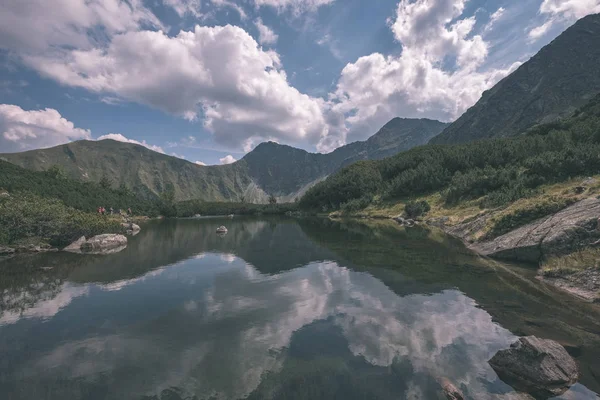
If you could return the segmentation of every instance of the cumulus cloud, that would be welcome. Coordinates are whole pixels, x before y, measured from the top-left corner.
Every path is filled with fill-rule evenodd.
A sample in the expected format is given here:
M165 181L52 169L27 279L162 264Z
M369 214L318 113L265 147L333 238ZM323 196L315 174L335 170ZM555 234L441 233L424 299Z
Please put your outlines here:
M330 96L333 110L345 115L349 138L357 139L375 131L394 116L425 117L449 121L455 119L478 100L483 92L515 69L519 64L510 65L502 69L488 69L481 71L481 67L488 55L488 45L481 36L473 33L476 22L475 17L462 18L466 0L414 1L403 0L398 3L396 19L391 22L391 28L397 41L402 44L402 53L398 56L387 56L377 53L359 58L356 62L348 64L343 70L335 91Z
M151 150L165 154L165 152L162 147L148 144L146 140L140 141L134 139L130 139L121 134L115 133L110 133L105 135L100 136L97 140L104 140L109 139L121 142L135 144L143 146Z
M529 35L530 39L535 40L541 37L550 30L550 28L559 22L571 23L576 20L590 14L600 13L600 0L544 0L540 6L539 13L543 15L547 16L547 20L541 25L530 30Z
M221 165L231 164L237 161L232 155L226 155L228 156L219 159Z
M55 109L47 108L43 110L25 110L16 105L0 104L0 152L10 152L23 151L38 148L46 148L81 139L91 139L91 134L89 130L76 128L73 122L67 120Z
M259 43L264 45L275 44L278 39L278 35L270 28L263 23L262 19L258 18L255 22L255 24L259 32Z
M306 12L312 12L316 11L319 7L331 4L335 1L333 0L254 0L255 7L268 6L274 8L281 12L288 10L292 11L294 14L298 14Z
M116 36L107 47L88 50L76 50L51 55L25 56L26 62L45 75L67 85L85 88L94 92L111 94L193 120L202 112L205 128L213 132L216 143L237 148L248 138L274 138L287 142L317 142L329 133L323 109L324 101L306 95L289 85L277 53L263 50L253 38L240 27L229 26L197 27L192 31L183 31L173 38L160 31L130 32Z
M195 161L195 164L201 166L205 166L208 165L203 162L199 161Z
M157 17L143 5L143 0L128 0L127 2L119 0L31 0L5 0L0 7L0 48L15 50L19 52L35 52L57 46L70 46L78 48L89 48L97 41L101 41L103 37L126 31L135 30L145 26L161 27L162 25Z

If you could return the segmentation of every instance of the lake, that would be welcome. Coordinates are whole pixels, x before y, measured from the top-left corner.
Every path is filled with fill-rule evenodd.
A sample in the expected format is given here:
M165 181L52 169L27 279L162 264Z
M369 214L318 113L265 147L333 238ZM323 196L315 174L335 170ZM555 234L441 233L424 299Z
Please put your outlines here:
M0 399L142 399L147 400L216 399L439 399L441 378L447 378L472 399L511 399L515 392L498 378L487 362L497 350L508 347L520 334L559 340L578 361L582 374L580 382L563 395L562 399L595 399L600 389L600 307L580 301L536 281L534 268L496 263L471 254L460 242L437 231L419 227L405 229L392 222L333 221L322 219L227 218L154 221L145 225L122 252L104 256L59 253L17 257L0 262ZM214 233L218 226L227 225L229 233L222 237Z

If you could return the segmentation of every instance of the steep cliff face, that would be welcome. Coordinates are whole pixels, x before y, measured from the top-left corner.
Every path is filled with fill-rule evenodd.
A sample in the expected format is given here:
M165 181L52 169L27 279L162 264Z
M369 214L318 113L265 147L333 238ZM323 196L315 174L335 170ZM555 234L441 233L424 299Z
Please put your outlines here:
M600 17L600 13L583 18L542 49L537 54L492 88L484 93L478 102L440 134L432 139L429 143L440 144L459 143L488 138L513 136L521 133L538 124L550 122L569 115L600 92Z

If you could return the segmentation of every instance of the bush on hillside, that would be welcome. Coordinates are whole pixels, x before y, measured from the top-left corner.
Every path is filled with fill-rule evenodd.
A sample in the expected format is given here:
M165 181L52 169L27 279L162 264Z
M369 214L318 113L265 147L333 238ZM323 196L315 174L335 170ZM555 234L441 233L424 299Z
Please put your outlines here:
M61 200L41 198L35 195L24 193L12 193L8 196L0 197L0 243L10 245L24 241L33 240L49 244L53 246L60 247L67 245L82 236L88 237L105 233L119 233L123 230L118 219L93 213L86 213L66 206Z
M373 198L378 195L388 200L393 200L442 192L446 205L452 205L468 200L482 198L480 205L484 207L497 207L537 193L539 186L563 181L580 176L588 176L600 173L600 95L595 98L574 117L553 124L540 126L521 136L478 141L464 144L450 145L428 145L415 148L392 157L376 161L363 161L350 165L307 191L300 202L301 208L328 211L338 209L348 202L365 197Z
M408 202L405 206L405 213L408 218L414 219L422 216L429 212L431 208L428 202L424 200L419 201L414 201Z

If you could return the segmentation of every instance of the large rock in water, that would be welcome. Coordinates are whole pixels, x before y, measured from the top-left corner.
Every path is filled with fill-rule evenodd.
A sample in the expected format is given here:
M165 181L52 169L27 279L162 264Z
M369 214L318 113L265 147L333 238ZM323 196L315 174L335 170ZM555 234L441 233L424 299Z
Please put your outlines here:
M124 235L116 234L101 234L93 237L89 239L80 246L81 250L86 253L101 254L108 254L112 253L117 252L123 249L127 246L127 239Z
M537 262L544 257L565 255L590 245L600 238L600 232L597 228L600 215L600 200L596 198L589 198L578 202L554 214L526 225L488 242L480 243L469 247L481 254L501 259L531 262Z
M77 240L64 248L63 251L72 252L79 252L81 251L81 247L86 241L86 239L84 235Z
M529 393L538 399L545 399L559 395L563 393L578 380L579 374L578 366L575 361L560 344L552 340L540 339L534 336L520 338L517 342L513 343L509 349L498 351L489 362L492 367L503 381L517 390Z

